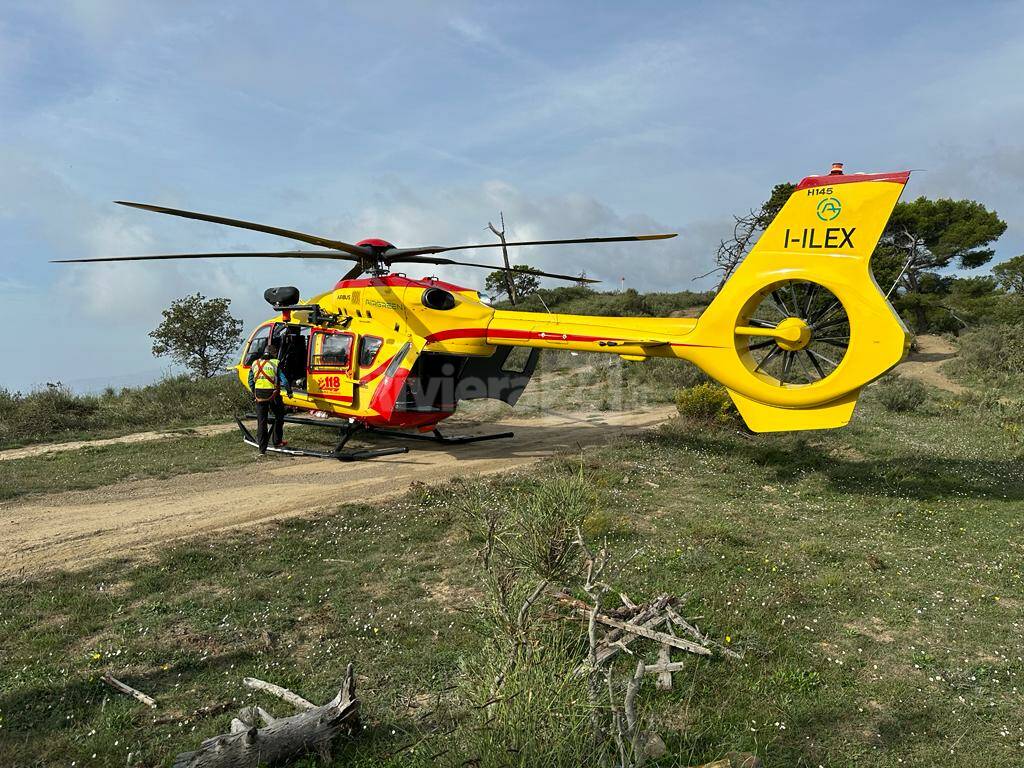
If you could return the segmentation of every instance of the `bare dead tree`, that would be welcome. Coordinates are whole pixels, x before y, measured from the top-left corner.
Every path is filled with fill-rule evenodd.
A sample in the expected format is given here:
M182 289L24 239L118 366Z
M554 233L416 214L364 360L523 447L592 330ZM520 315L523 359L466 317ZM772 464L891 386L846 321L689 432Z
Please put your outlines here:
M694 279L699 279L718 271L722 273L714 293L721 290L725 283L756 243L761 234L766 230L794 190L796 186L786 183L776 185L768 199L758 209L751 209L745 214L734 217L734 230L731 239L721 241L716 251L715 259L716 267L709 272Z
M506 229L503 217L503 212L499 212L501 225L500 232L490 221L487 228L499 238L502 245L502 251L504 266L505 267L504 274L510 301L513 306L517 304L518 299L510 263L507 250L505 234Z
M733 235L730 239L721 241L716 251L715 258L716 268L700 277L704 277L716 271L721 271L721 276L715 289L716 293L721 290L725 283L745 257L762 230L762 222L759 211L751 209L748 213L740 216L734 216L734 226Z

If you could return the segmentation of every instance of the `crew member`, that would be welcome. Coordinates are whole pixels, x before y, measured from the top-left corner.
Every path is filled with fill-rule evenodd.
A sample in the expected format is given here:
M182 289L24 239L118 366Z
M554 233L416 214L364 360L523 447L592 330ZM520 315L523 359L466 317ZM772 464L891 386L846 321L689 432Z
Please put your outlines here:
M291 385L279 364L277 344L271 341L257 360L253 361L249 372L248 383L254 397L257 417L257 427L259 450L261 454L266 454L271 428L274 434L273 446L278 447L286 445L283 439L284 406L280 394L282 385L290 398L292 394ZM268 427L267 421L271 410L274 418L272 427Z

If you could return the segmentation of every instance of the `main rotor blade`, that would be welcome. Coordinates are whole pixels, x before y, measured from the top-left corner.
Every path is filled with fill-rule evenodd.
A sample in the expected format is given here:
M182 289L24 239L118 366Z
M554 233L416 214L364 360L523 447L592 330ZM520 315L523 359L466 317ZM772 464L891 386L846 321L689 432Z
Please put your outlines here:
M609 237L594 237L584 238L490 243L449 247L433 246L428 246L416 248L398 248L387 251L384 256L386 260L391 260L395 257L441 253L451 251L486 248L514 247L543 245L605 243L612 242L625 242L668 239L676 237L676 233L666 234L638 235Z
M514 273L528 274L576 282L597 283L602 281L590 278L548 272L533 268L520 270L513 268L509 269L501 265L496 265L465 262L444 258L437 258L417 256L412 255L395 259L385 256L387 263L419 263L439 265L452 265L465 266L485 269L507 271Z
M83 263L106 262L125 262L155 260L174 260L197 259L226 258L289 258L361 261L361 258L343 253L326 251L287 251L283 252L249 252L227 253L181 254L114 257L103 257L76 259L53 260L49 263Z
M279 228L261 224L206 214L146 204L123 201L113 201L118 204L130 207L192 219L215 223L262 232L300 241L319 246L339 250L354 256L372 257L372 251L352 244L308 234Z

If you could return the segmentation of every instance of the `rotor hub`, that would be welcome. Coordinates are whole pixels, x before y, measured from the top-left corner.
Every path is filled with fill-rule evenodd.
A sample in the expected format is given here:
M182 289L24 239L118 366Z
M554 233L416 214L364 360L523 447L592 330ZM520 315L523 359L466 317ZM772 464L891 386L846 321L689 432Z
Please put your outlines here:
M812 329L804 319L799 317L788 317L780 322L775 328L777 345L788 352L803 350L810 342L812 335Z
M394 248L393 244L382 239L376 238L368 238L356 243L357 246L371 249L376 252L381 253L387 250Z

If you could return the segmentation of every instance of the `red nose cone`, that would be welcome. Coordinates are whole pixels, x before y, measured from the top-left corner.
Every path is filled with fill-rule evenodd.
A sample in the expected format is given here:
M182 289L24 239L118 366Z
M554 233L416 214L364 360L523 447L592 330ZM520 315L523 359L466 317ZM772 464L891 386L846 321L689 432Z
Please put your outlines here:
M360 246L385 249L394 247L392 244L384 240L377 238L368 238L357 243L356 245Z

